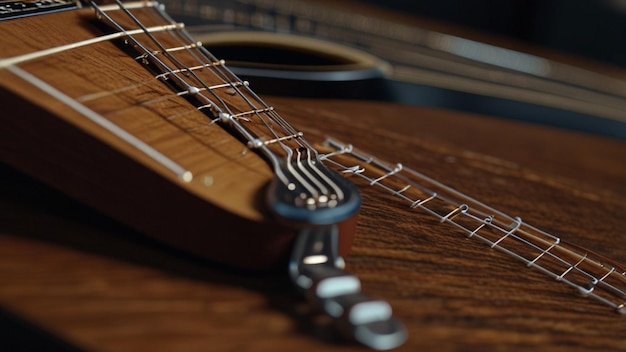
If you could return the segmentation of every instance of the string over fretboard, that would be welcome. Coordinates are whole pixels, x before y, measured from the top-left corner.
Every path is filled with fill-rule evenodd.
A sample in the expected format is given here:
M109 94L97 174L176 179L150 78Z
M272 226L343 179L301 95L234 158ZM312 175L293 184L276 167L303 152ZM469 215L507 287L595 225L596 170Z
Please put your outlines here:
M270 187L269 192L279 192L270 198L270 206L281 216L305 222L322 223L340 221L357 211L360 202L355 188L326 168L318 159L318 153L304 138L303 133L295 129L288 123L269 105L253 92L248 82L240 79L226 66L225 61L217 58L199 42L192 39L185 30L183 24L177 23L164 12L162 7L153 2L148 2L151 6L141 7L135 3L127 4L117 0L115 5L102 7L92 4L96 10L97 17L106 23L124 39L120 45L138 52L132 57L154 74L155 79L169 86L177 97L183 97L193 106L208 117L206 123L186 128L187 133L198 133L206 129L219 125L244 140L244 147L264 155L273 168L280 186ZM167 26L166 30L155 32L149 29L158 25ZM168 122L185 116L181 113L168 117Z
M338 171L363 179L367 185L380 188L406 204L411 209L420 210L436 218L439 222L451 225L468 238L477 239L540 271L574 288L580 293L603 302L622 314L626 314L626 271L620 266L603 257L577 246L565 243L558 237L538 229L526 223L519 217L512 217L401 164L390 164L358 151L351 146L329 138L323 146L327 148L326 153L321 156L321 160Z

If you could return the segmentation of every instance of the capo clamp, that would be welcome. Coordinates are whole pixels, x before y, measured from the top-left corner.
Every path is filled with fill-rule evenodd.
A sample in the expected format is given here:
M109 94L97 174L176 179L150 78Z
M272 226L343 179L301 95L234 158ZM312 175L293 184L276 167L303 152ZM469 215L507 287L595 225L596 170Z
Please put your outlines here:
M385 301L369 297L361 291L361 284L358 278L344 270L344 261L338 254L338 230L336 225L303 228L297 236L289 265L289 273L292 280L297 287L314 307L320 309L333 318L337 329L348 337L376 350L388 350L402 345L408 336L402 323L392 316L392 307Z

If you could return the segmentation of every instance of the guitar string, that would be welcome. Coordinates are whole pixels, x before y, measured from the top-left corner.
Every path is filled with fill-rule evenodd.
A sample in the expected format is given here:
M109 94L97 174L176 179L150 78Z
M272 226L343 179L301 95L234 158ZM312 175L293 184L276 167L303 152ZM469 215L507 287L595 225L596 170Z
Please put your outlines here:
M285 132L285 136L298 136L302 134L295 129L283 119L274 110L274 108L265 103L259 96L255 94L253 90L246 84L245 86L246 94L244 94L237 88L236 91L246 102L251 108L250 112L252 113L263 112L270 116L270 121L280 126ZM217 71L222 80L231 84L236 76L227 66L223 65ZM199 45L194 48L200 52L201 57L197 57L193 51L189 50L190 54L194 55L199 62L203 62L203 59L215 60L215 57L201 45ZM179 31L174 31L173 34L181 35L184 38L176 38L183 44L187 41L192 41L193 39L188 36L187 33ZM314 148L303 139L298 139L297 143L301 144L314 151ZM169 21L173 21L164 11L159 14ZM259 109L254 103L247 98L247 95L250 95L251 99L255 101L263 107ZM277 140L284 138L275 133L273 137ZM269 128L268 124L263 118L263 123Z
M544 233L539 234L544 238L547 237L550 239L546 240L541 240L543 245L549 244L548 248L536 247L541 253L531 261L528 262L529 266L538 261L544 255L554 248L558 248L562 250L559 246L560 242L560 238ZM513 229L508 232L502 237L495 242L491 243L492 247L496 246L499 242L503 240L508 236L516 232L523 233L525 236L534 238L536 241L537 237L535 235L531 235L526 231L531 227L521 223L521 219L517 218L511 223L517 225ZM469 215L468 208L466 204L462 204L459 207L465 215ZM474 220L478 221L484 218L485 213L483 211L480 218L474 218ZM579 254L568 250L568 254L570 255L574 254L577 255ZM535 229L533 230L537 235L539 230ZM414 172L413 170L407 169L406 172ZM502 232L506 231L503 229L498 229ZM488 219L493 221L493 216ZM530 244L524 240L523 243ZM505 215L510 220L512 219ZM595 264L600 265L599 262ZM458 202L455 204L459 204ZM494 210L490 211L490 213ZM591 259L587 259L588 261ZM472 232L475 233L476 231Z
M246 93L250 95L252 99L263 106L262 110L272 117L269 119L283 128L286 132L286 136L294 136L302 134L300 133L287 122L270 106L263 101L247 84L245 87ZM237 77L227 66L224 65L217 70L224 82L233 82L233 78L230 77ZM216 58L205 48L201 44L193 48L198 50L203 57L196 59L201 63L203 59L216 60ZM182 45L186 42L193 42L193 39L184 31L174 31L173 33L181 36L184 38L179 39ZM257 111L261 110L248 100L245 94L243 94L237 89L237 93L241 95L251 107L252 111ZM175 21L165 12L160 10L159 14L167 21L171 22ZM316 152L314 148L303 139L298 139L298 143L303 144L312 151ZM191 54L195 56L193 51L189 50ZM275 138L279 138L276 134Z
M293 151L281 142L288 140L295 140L302 148L303 142L302 133L297 131L283 120L276 117L280 116L249 88L248 84L234 86L233 82L240 81L238 77L224 65L210 71L219 77L229 85L250 108L249 112L240 114L254 114L274 137L270 142L278 142L287 155L286 168L312 196L317 199L322 195L333 193L340 200L344 198L343 192L339 186L320 171L312 162L310 156L310 148L306 148L306 162L303 164L303 155L299 147L296 151L295 163L298 169L294 169L293 165L290 161L293 156ZM217 60L212 54L201 45L192 46L184 45L188 42L193 42L192 38L183 31L178 30L169 33L200 63L206 60L213 61ZM258 148L268 144L268 141L262 141L258 138L248 142L249 147ZM174 21L163 11L158 11L159 15L167 22ZM285 132L282 136L272 127L270 122L279 126ZM260 108L249 98L247 94L255 101L265 108ZM269 122L262 117L266 114L269 118ZM238 88L245 88L247 95ZM329 192L327 185L334 191Z
M122 33L111 33L113 34L104 35L68 44L50 48L8 58L0 58L0 69L30 61L66 51L102 42L106 42L123 37L128 34ZM167 31L171 29L172 25L167 25L163 26L148 27L147 30L153 33ZM133 30L128 32L130 35L142 33L140 30Z
M306 162L308 168L301 166L301 153L299 148L297 163L302 171L313 170L315 173L316 177L309 178L314 181L318 178L322 180L325 184L330 186L333 190L333 194L337 195L337 200L342 200L344 196L342 189L333 181L320 171L316 165L319 155L316 149L303 138L298 138L297 141L300 145L305 147L306 153ZM302 132L299 132L294 128L272 108L265 111L270 116L270 120L276 123L284 129L288 133L286 137L276 137L279 141L284 138L290 139L296 136L302 137ZM259 102L268 109L268 106L251 88L246 85L247 93L251 95L254 100ZM231 76L236 76L225 65L223 68L228 71L227 74ZM182 33L188 38L186 39L191 40L187 33ZM319 188L323 187L321 183L316 182ZM166 15L163 11L161 14ZM203 47L202 49L208 53Z
M171 73L166 78L174 78L189 94L201 98L216 109L220 109L217 105L213 103L211 99L200 93L196 87L191 85L157 56L154 51L148 49L140 42L135 38L134 34L145 34L151 37L153 37L150 31L145 26L141 25L139 30L127 30L109 16L108 12L113 11L112 7L106 12L91 0L91 4L96 11L99 18L104 19L114 27L124 38L133 42L134 46L146 55L165 72ZM220 100L220 98L205 85L206 91L212 94L215 99ZM177 23L173 25L178 28L182 27L182 24ZM122 10L125 9L124 4L118 4ZM226 104L222 104L223 107L228 108ZM222 113L221 109L218 113Z
M78 101L84 103L94 100L121 93L130 90L152 85L154 81L148 80L111 90L88 94L75 98ZM148 106L163 101L175 98L188 93L186 90L181 92L168 95L160 95L159 97L143 101L139 104L143 106ZM172 116L163 116L163 118L170 120L190 114L196 113L197 109L190 109ZM212 125L212 123L195 127L191 129L186 129L186 132L192 132L194 130ZM120 32L113 35L105 37L107 38L119 38L123 36L124 32ZM108 11L120 9L115 5L110 5L106 8ZM126 31L126 33L138 33L141 31ZM211 90L218 87L216 86L212 86L208 88ZM139 61L145 54L136 58ZM139 6L133 6L130 8L139 8ZM103 41L108 39L98 40L97 42ZM245 115L245 113L241 113L238 115ZM173 70L174 72L183 70ZM167 49L168 51L172 51L172 49ZM75 45L72 47L79 47ZM268 107L269 110L272 107Z
M418 208L438 219L440 223L448 223L466 233L467 238L476 238L495 248L522 261L529 267L533 267L576 289L583 295L592 297L608 305L621 314L626 314L626 272L617 265L611 264L609 260L580 247L564 243L557 237L523 223L521 219L511 217L417 172L398 164L392 167L372 157L357 152L351 146L329 139L325 144L332 147L334 151L321 156L322 160L338 167L340 171L354 175L364 180L371 186L377 185L396 197L408 202L411 209ZM366 165L379 169L383 172L383 176L377 177L366 175L366 167L359 164L352 166L335 159L340 155L346 155ZM414 187L427 196L421 200L408 197L404 194ZM531 248L533 255L527 258L519 249L506 248L518 244ZM406 186L399 188L383 183L385 179L395 177ZM447 206L447 210L441 213L428 204L438 200ZM501 234L493 238L489 238L484 234L487 228ZM470 220L474 226L454 220L460 217ZM573 262L558 255L555 250L574 258ZM436 192L424 185L424 181L442 192ZM510 239L517 242L507 242L507 247L502 243ZM583 264L588 264L586 268L582 268ZM407 174L413 178L406 177L403 173ZM585 280L584 284L576 283ZM562 272L555 271L560 268Z
M248 92L259 102L263 103L263 110L258 108L251 102L237 89L236 89L238 84L247 84L244 82L236 82L226 74L217 70L219 72L214 76L221 78L225 84L235 89L246 101L250 105L251 109L249 113L264 111L270 112L273 108L264 103L252 90L248 89ZM143 33L142 30L125 30L120 27L117 28L121 31L108 36L102 37L98 42L122 37L126 36L131 38L135 34ZM296 136L300 134L281 118L275 112L272 114L274 122L276 122L285 129L289 131L289 135ZM193 71L195 68L180 68L176 70L171 69L161 62L166 72L160 76L175 74L182 72ZM216 66L219 61L223 66L223 61L211 57L214 64L198 66L198 68L210 68ZM153 27L161 30L171 32L172 29L177 29L181 25L168 25L170 26L157 27ZM101 94L92 95L79 98L82 101L98 98L108 93L99 93ZM110 11L120 9L116 6L110 5L100 7L101 10ZM195 47L200 47L202 43L193 43L193 45L186 45L180 48L189 49ZM143 48L147 53L143 55L150 55L157 61L156 53ZM216 86L207 86L204 90L212 92ZM124 6L127 8L140 8L137 3L130 3L134 6ZM167 49L161 46L162 52L170 53L173 49ZM152 29L143 27L144 31L149 33L156 31ZM116 93L122 91L127 88L121 88L110 93ZM191 89L179 93L177 95L188 94ZM76 47L77 43L72 45L68 45L67 47ZM228 108L228 105L222 102L223 107ZM157 101L156 99L145 103L149 103ZM113 21L110 17L106 16L109 21ZM144 82L146 85L151 84L151 82ZM149 6L155 6L152 3L148 3ZM169 97L156 98L159 99L166 99ZM208 53L207 51L203 50L203 54ZM246 113L242 113L240 114L232 114L235 115L242 115ZM181 31L176 31L173 33L178 33ZM235 76L231 72L230 76ZM312 148L309 143L307 146ZM220 98L216 94L216 98ZM276 136L277 140L280 137Z
M318 160L319 155L316 149L303 138L301 138L303 134L294 128L250 88L248 84L244 84L244 88L247 94L255 101L262 105L264 109L258 109L237 87L233 87L240 96L244 98L254 113L262 111L269 116L270 121L277 124L285 131L285 135L281 137L274 133L274 140L280 142L284 140L290 140L295 139L298 144L305 147L306 153L306 163L308 167L302 166L300 149L297 153L298 155L296 162L302 172L308 175L308 179L315 183L319 189L324 189L324 184L317 181L318 178L333 189L333 193L337 195L338 199L343 199L343 190L317 168L314 163ZM178 38L180 43L193 55L192 48L184 44L194 40L184 31L177 30L172 32L184 38ZM195 45L193 49L199 50L202 57L196 58L198 62L203 62L202 58L210 60L217 60L212 54L201 45ZM228 82L232 82L232 77L239 78L225 65L221 65L216 71L226 71L221 73L223 78ZM159 13L166 21L171 22L175 21L164 11L159 11ZM259 114L259 116L268 129L271 129L268 123ZM312 177L308 170L314 171L316 177ZM321 193L328 193L325 190ZM290 153L291 149L286 152ZM310 158L313 154L313 159Z
M216 92L188 67L171 54L152 34L146 33L149 39L156 44L160 52L171 60L178 69L174 70L157 57L154 51L149 50L133 36L128 36L127 40L132 41L135 47L148 56L170 77L174 76L178 83L186 87L189 94L196 96L204 96L200 90L179 76L180 72L188 73L207 91L217 98L222 108L228 109L228 114L220 114L213 120L222 122L225 120L232 125L249 141L251 146L261 149L274 165L275 173L288 188L295 187L294 180L307 191L309 195L320 202L315 204L331 205L335 206L336 202L327 203L328 195L333 199L341 201L344 197L344 192L340 186L320 170L317 161L317 153L308 142L303 143L302 132L288 133L295 130L270 107L260 109L240 90L242 86L258 103L263 101L246 84L236 84L232 82L242 82L224 65L206 65L204 60L193 55L200 63L200 68L210 67L209 72L227 82L230 87L251 109L247 112L239 114L233 114L225 103ZM237 121L236 117L250 113L256 116L274 138L264 141L254 136ZM179 39L182 43L182 50L189 52L196 50L201 53L203 58L208 58L211 63L217 61L200 43L191 41L191 37L183 30L183 25L178 25L172 30L166 32L176 39L173 33L181 35L185 38L184 42ZM279 144L286 153L285 171L293 178L285 178L284 171L278 158L275 153L266 147L270 142ZM122 26L100 10L92 3L101 17L105 19L121 32L126 31ZM141 28L147 28L118 0L117 5ZM294 159L293 149L283 144L287 140L294 140L299 146ZM158 12L164 20L171 20L160 8ZM278 134L273 126L279 127L284 131L284 135ZM272 123L268 123L262 115L267 116ZM305 148L306 153L301 153L300 148ZM316 156L313 160L310 155ZM267 106L264 101L262 105Z
M195 80L207 89L212 91L201 78L196 75L193 69L185 65L180 61L154 37L150 32L146 33L152 42L158 46L162 53L174 62L179 71L191 74ZM231 87L250 108L250 112L262 111L239 90L239 85L234 82L242 82L239 80L232 80L233 75L227 75L223 69L216 68L210 71L224 82ZM206 68L205 61L214 62L218 60L206 50L199 50L198 53L202 55L199 58L191 48L202 48L202 45L188 45L183 41L177 38L190 55L192 55L200 64L199 68ZM121 1L115 0L118 5L137 25L143 29L146 27L127 9L126 9ZM279 138L275 130L271 128L265 119L259 116L262 122L268 129L274 135L275 139ZM165 17L163 11L158 11L162 18L169 22L174 22L170 17ZM174 34L182 34L182 31L177 30L168 32L175 38ZM175 71L169 70L167 74L177 73ZM224 106L226 105L220 98L220 103ZM188 43L193 43L190 37ZM235 116L236 115L229 111L230 115Z

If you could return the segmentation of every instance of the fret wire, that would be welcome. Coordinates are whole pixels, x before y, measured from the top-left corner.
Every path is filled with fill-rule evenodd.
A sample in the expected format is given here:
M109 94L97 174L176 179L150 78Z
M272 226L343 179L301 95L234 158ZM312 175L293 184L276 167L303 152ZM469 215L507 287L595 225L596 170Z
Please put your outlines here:
M510 236L521 226L522 222L521 223L521 218L518 217L516 222L515 228L514 228L507 232L492 245L492 247L496 246L497 245L506 238Z
M546 249L542 251L541 252L541 253L532 260L531 263L535 263L536 262L547 253L554 248L560 243L560 241L556 241ZM586 255L581 258L582 261L586 256Z
M172 70L169 72L167 72L157 75L156 78L166 78L170 75L180 73L188 72L216 66L221 65L224 63L222 62L212 62L210 63L201 65L182 69ZM223 84L217 86L229 86L228 82ZM242 82L235 82L233 83L241 85L244 83Z
M364 180L371 185L379 186L399 198L410 203L410 208L419 208L436 217L441 222L449 223L467 234L467 238L475 238L500 251L513 257L553 278L574 288L582 294L593 298L615 309L622 314L626 314L626 290L606 281L613 277L624 282L626 288L626 272L619 273L614 266L608 268L598 260L591 259L586 251L581 249L582 254L562 244L559 237L549 234L525 223L519 218L513 218L457 191L408 168L404 168L393 176L407 185L394 188L379 182L371 182L375 179L365 174L366 169L363 165L348 166L335 159L341 155L346 155L359 161L377 168L387 174L392 172L394 168L372 157L359 153L350 145L344 145L329 138L325 144L335 149L322 155L320 159ZM458 202L442 194L430 190L422 184L418 184L405 177L402 172L431 184L449 194L454 198L468 201L476 206L469 207L466 203ZM426 206L426 202L437 199L451 207L446 214L440 214ZM405 195L406 191L415 187L420 191L431 195L425 201L415 200ZM481 234L487 227L503 235L493 241ZM527 257L515 251L518 245L539 253ZM470 228L459 222L464 217L477 226ZM571 262L554 251L576 258L576 262ZM562 271L557 271L546 265L553 261L553 266L563 267ZM504 242L507 238L511 239L513 247L505 246ZM586 262L592 266L585 269L580 266ZM583 280L572 276L575 271ZM504 220L510 221L510 225L505 225Z
M154 63L164 71L169 72L173 72L174 70L161 60L153 53L154 51L149 50L132 35L141 33L145 34L164 52L176 63L177 60L167 53L167 49L153 36L141 22L139 22L124 4L116 0L116 2L120 9L126 14L140 27L140 31L136 30L129 31L124 28L114 20L101 8L91 1L92 6L96 9L98 15L104 18L115 27L120 33L124 34L146 55L152 59ZM197 88L189 84L185 79L180 77L177 73L172 73L172 75L181 86L189 91L193 91ZM209 98L200 93L195 95L201 97L217 108L215 109L222 110L217 106ZM166 32L171 33L171 29L178 29L183 28L183 25L170 20L173 27ZM207 90L212 93L212 96L222 103L221 106L228 109L227 105L221 100L221 98L210 90ZM199 79L199 83L203 84L206 89L208 87ZM196 75L191 70L191 74L198 79Z
M155 55L153 51L149 50L136 39L133 35L136 34L146 34L153 39L153 37L145 26L140 26L140 29L128 30L124 28L106 13L113 10L122 10L128 13L128 11L124 6L124 5L118 2L118 8L113 8L114 5L110 5L106 7L100 7L92 1L90 0L91 5L96 11L98 16L105 19L110 23L118 30L117 37L121 37L124 36L132 40L135 45L141 49L144 53L140 58L143 56L144 59L148 57L152 58L160 67L166 71L172 72L173 70L170 68ZM181 24L175 23L167 27L178 26Z
M195 95L200 96L209 101L209 104L219 109L212 101L212 100L200 93L198 88L189 84L182 78L178 77L178 72L187 72L207 91L220 102L223 109L228 111L229 116L233 114L227 104L222 100L220 96L211 90L207 83L202 80L194 71L194 70L184 64L168 51L158 39L150 33L145 33L151 41L160 48L162 53L170 59L176 66L178 70L167 69L169 75L173 75L186 84L189 92L193 91ZM131 19L142 29L146 27L132 14L132 12L125 8L120 0L116 0L116 2ZM182 24L173 31L168 31L169 34L178 33L183 28ZM185 45L187 53L192 51L188 48L189 44ZM220 61L214 58L215 59L208 62L218 62ZM203 65L207 65L207 62L199 62ZM163 13L159 8L158 13ZM195 42L197 48L199 43ZM216 66L210 66L211 69ZM170 23L175 22L176 21L170 21ZM143 48L147 52L147 49Z
M561 279L566 275L573 270L587 258L588 254L586 252L585 255L576 263L572 265L557 277L557 280ZM533 262L534 264L534 261Z
M546 249L539 246L523 237L517 235L511 234L510 237L513 238L523 244L536 250L540 251L540 254L531 261L531 260L520 255L518 257L524 261L528 267L539 264L536 264L540 257L546 255L570 268L564 273L559 275L555 272L551 271L549 272L557 278L565 276L567 272L574 268L578 264L572 264L568 261L549 251L558 245L561 241L555 241ZM590 278L594 278L594 275L577 268L576 269L578 272ZM499 231L507 231L491 223L491 222L485 226L495 227ZM500 247L497 242L493 242L489 242L492 248L497 246ZM481 219L470 214L466 216L472 216L477 222ZM586 258L586 253L579 262L579 263ZM524 232L521 228L519 232ZM476 232L478 232L477 228Z
M222 63L219 67L215 66L209 67L215 76L221 79L226 84L230 84L235 91L248 105L252 109L258 109L253 102L246 97L233 83L233 81L239 80L223 63L223 60L219 60L202 46L200 42L195 42L197 44L192 48L187 45L183 46L189 54L193 56L195 60L202 64L203 64L205 60L212 62L222 62ZM184 31L179 30L179 31L170 32L173 38L182 43L189 42L194 42L193 39ZM159 10L158 13L163 19L169 22L174 22L174 20L163 11ZM198 57L192 49L196 49L202 57ZM250 92L250 90L246 85L246 90Z
M284 130L286 135L292 135L301 133L297 131L278 114L273 110L271 114L267 114L271 121L279 125ZM227 82L232 81L231 77L237 77L227 66L223 65L217 70L221 75L223 80ZM268 109L270 108L253 90L246 86L246 93L250 95L257 103L261 104L264 108ZM195 48L198 49L205 59L213 60L217 60L214 55L209 52L204 46L199 45ZM249 100L246 95L234 87L237 93L247 102L251 109L259 109L256 105ZM300 137L296 142L301 146L306 145L307 148L311 150L317 155L317 150ZM183 37L182 42L187 41L194 41L186 31L179 31L175 33ZM173 22L173 20L165 11L159 11L159 13L167 22ZM271 130L274 134L274 138L280 138L272 128ZM203 60L195 58L200 62Z
M271 111L275 108L272 107L268 107L270 108L252 110L246 111L236 114L232 115L234 119L235 118L244 117L244 116L249 115L259 114Z
M303 143L317 155L317 151L309 144L304 141L301 137L301 132L297 131L276 113L271 106L269 106L247 86L242 87L246 90L247 95L242 92L237 86L232 86L235 91L248 105L253 110L257 110L260 112L265 108L264 114L271 121L283 129L284 136L297 135L300 137L294 140L302 147ZM220 67L212 67L220 76L222 80L227 84L239 79L226 65L220 65ZM258 115L259 120L263 123L270 133L273 134L273 139L278 140L281 142L286 139L279 135L275 129L260 115ZM218 60L209 51L199 43L192 49L197 49L203 58L212 61ZM184 31L179 30L174 32L176 39L182 43L194 40ZM184 46L195 59L199 62L203 62L203 59L198 56L186 46ZM168 14L160 10L159 13L166 21L173 21ZM257 107L255 103L246 96L250 95L254 101L264 108ZM287 151L286 147L283 148Z
M175 52L189 49L194 48L199 45L201 45L201 43L197 42L177 47L167 48L166 51L169 52ZM138 61L146 58L148 54L143 54L134 58ZM152 56L153 55L157 55L161 53L161 51L155 50L151 51ZM223 64L223 62L214 62L211 64L218 65Z
M402 169L402 164L397 164L397 166L392 170L391 170L382 176L374 180L369 184L372 185L381 181L386 178L395 174L401 171Z
M272 121L276 123L287 132L285 134L295 134L299 133L276 112L273 112L268 115ZM222 65L221 70L217 70L222 76L226 82L233 80L228 77L237 77L227 66ZM270 108L253 90L248 87L245 87L247 93L258 103L262 105L266 109ZM206 59L213 60L217 60L204 46L200 45L197 48L203 55ZM249 105L252 109L258 109L246 96L237 89L236 90L239 94ZM186 41L193 41L189 34L183 31L177 32L177 34L182 36ZM317 151L312 146L301 139L297 140L301 146L302 142L317 155ZM168 21L173 21L167 13L160 11L161 16ZM275 134L275 138L279 138L279 136ZM201 61L203 60L199 59L197 60Z

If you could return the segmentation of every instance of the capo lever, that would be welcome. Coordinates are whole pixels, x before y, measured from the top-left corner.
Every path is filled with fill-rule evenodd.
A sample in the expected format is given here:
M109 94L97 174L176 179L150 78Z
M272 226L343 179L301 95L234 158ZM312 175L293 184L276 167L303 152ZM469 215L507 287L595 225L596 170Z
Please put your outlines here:
M371 348L379 350L388 350L402 345L408 336L403 325L392 316L392 308L386 301L370 298L361 291L360 279L344 270L344 261L338 254L338 232L336 224L324 226L303 228L297 236L289 265L289 273L293 282L315 308L319 308L334 319L337 329L349 338L353 339Z

